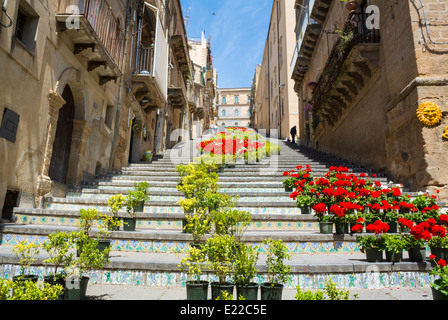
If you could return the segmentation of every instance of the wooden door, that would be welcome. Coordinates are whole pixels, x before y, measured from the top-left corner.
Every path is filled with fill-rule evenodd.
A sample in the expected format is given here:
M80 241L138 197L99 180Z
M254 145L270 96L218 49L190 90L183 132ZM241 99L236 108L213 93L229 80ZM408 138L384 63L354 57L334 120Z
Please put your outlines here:
M51 180L62 184L66 184L72 138L73 130L73 123L75 108L73 95L69 86L67 85L64 90L62 96L67 103L60 109L59 114L55 138L53 146L52 160L50 165L49 176Z

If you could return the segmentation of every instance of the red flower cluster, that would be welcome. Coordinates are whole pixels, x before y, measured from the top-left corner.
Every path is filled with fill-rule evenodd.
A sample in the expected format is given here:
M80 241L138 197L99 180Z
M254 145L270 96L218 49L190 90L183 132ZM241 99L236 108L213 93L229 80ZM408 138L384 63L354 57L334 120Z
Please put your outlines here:
M416 240L420 240L422 239L428 241L432 239L434 237L438 237L445 238L447 234L447 229L443 226L437 225L437 221L434 219L428 219L428 220L421 223L415 226L411 227L411 235L413 235Z
M397 222L403 226L410 228L412 228L414 226L414 222L410 220L408 220L404 218L400 218Z
M225 154L229 155L242 154L248 151L255 151L265 146L267 143L261 143L252 141L249 139L237 139L227 138L223 139L217 138L219 139L213 139L199 143L196 147L204 153L209 153L215 155L221 155Z
M327 212L328 211L326 206L324 205L326 204L320 203L316 205L313 208L314 211L318 214L323 214Z
M388 232L390 228L388 224L387 223L383 223L381 220L377 220L374 224L371 224L366 227L366 230L377 234L382 234Z

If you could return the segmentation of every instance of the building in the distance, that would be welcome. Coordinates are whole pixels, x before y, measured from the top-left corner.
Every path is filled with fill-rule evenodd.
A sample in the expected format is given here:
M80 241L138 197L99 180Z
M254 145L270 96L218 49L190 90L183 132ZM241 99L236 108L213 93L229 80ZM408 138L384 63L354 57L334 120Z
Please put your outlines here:
M218 89L218 106L217 110L218 114L216 125L220 127L249 127L251 114L250 112L251 87L247 88L234 88Z
M267 35L261 67L257 67L258 76L255 86L255 100L253 107L256 114L253 118L256 123L257 129L264 130L272 136L279 135L277 136L283 139L290 137L290 129L299 124L298 102L297 95L294 91L294 82L291 78L290 73L290 62L293 56L296 44L295 33L295 11L294 13L295 0L274 0L272 9L269 29Z

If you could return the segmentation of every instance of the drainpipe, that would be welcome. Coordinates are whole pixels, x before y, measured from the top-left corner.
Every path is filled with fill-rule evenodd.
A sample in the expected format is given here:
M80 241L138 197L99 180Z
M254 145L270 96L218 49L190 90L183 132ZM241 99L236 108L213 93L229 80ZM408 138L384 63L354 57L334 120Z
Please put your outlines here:
M8 15L7 10L7 8L8 0L4 0L4 2L2 8L1 8L2 10L5 14L9 20L9 23L6 25L5 25L0 22L0 26L3 27L7 28L11 27L13 23L12 18Z
M129 41L129 32L131 16L131 13L127 12L126 17L125 36L125 40L124 57L123 55L124 62L123 69L118 92L118 100L115 121L114 132L109 163L109 171L113 171L112 170L114 163L117 144L118 133L119 129L119 121L122 108L124 91L125 87L124 85L125 80L126 72L129 68L128 67L129 63L127 60ZM135 7L131 3L132 0L128 0L127 9Z

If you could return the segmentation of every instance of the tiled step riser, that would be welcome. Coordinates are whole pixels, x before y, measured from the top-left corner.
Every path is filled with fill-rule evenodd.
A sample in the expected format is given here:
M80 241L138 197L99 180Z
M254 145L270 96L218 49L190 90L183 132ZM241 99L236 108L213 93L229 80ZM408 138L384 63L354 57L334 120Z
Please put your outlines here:
M299 209L293 206L283 207L277 206L279 207L252 207L238 206L235 207L239 210L246 211L254 215L261 214L286 215L297 215L301 213ZM56 204L47 204L44 209L51 210L64 210L79 211L82 209L96 209L101 212L108 212L110 208L106 205L100 205L78 204ZM176 214L183 214L183 209L179 206L154 206L148 205L144 207L144 213L149 214L167 214L171 213ZM125 211L120 212L125 214Z
M116 187L112 186L101 186L96 189L83 189L81 193L73 192L67 193L67 198L90 198L92 197L100 199L107 199L113 194L120 193L126 195L128 192L133 190L133 184L131 183L126 187L120 186ZM237 189L237 188L230 189L220 188L221 193L229 194L233 194L244 195L244 193L263 194L263 195L276 194L281 194L286 192L283 188L241 188ZM176 187L170 188L149 188L149 194L160 193L176 193L181 194Z
M320 229L318 223L311 221L307 222L283 219L284 220L260 221L254 220L247 229L247 231L311 231L316 232ZM67 226L76 227L78 224L79 218L71 216L57 216L21 214L16 214L17 219L17 223L26 224L57 226ZM163 218L158 219L154 218L142 219L137 219L137 230L170 230L182 232L183 228L183 222L179 215L177 215L171 219Z
M139 240L116 240L112 239L112 251L158 253L188 253L190 248L190 241L179 241L175 240L169 241L165 241L149 240L145 241ZM360 249L356 242L352 241L322 241L318 242L300 241L302 242L283 240L290 254L322 254L345 253L359 253ZM2 245L15 245L21 241L26 240L33 243L42 245L46 240L46 236L28 235L2 234ZM267 248L260 242L245 242L250 246L258 248L260 253L265 253Z
M266 201L275 202L282 201L280 202L289 201L289 194L283 192L284 196L272 196L270 197L266 194L272 194L273 192L268 193L268 192L262 195L255 197L249 196L251 197L246 197L242 191L238 194L241 202L257 202L257 199L262 199L259 201ZM73 199L85 200L89 199L92 200L108 200L113 194L93 194L86 193L77 196L73 195L67 195L67 199L75 200ZM177 195L154 195L154 193L149 193L152 194L151 199L154 201L174 201L176 202L184 198L183 194L178 192L174 189L170 192L175 193L180 193ZM169 192L165 190L165 194ZM122 194L126 195L124 191Z
M336 283L339 289L349 290L362 289L368 289L372 290L390 288L390 289L405 288L411 289L418 288L429 288L435 279L427 272L405 272L398 271L394 272L389 272L327 273L293 272L285 286L286 289L295 289L298 285L303 290L316 290L325 288L327 280L331 280ZM158 270L150 270L146 271L122 269L106 269L99 271L93 271L89 272L90 281L88 285L122 285L140 287L148 287L161 288L165 287L174 288L185 288L187 280L187 275L176 271L167 272ZM20 266L10 264L0 265L0 276L6 279L10 279L15 275L20 273ZM31 267L30 273L39 276L42 281L45 276L54 273L54 268L42 265ZM215 276L205 273L200 279L210 283L218 280ZM258 284L267 282L267 274L258 274L255 280ZM260 297L260 291L257 296Z

